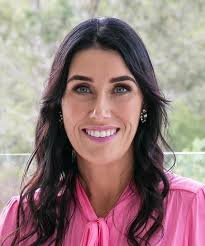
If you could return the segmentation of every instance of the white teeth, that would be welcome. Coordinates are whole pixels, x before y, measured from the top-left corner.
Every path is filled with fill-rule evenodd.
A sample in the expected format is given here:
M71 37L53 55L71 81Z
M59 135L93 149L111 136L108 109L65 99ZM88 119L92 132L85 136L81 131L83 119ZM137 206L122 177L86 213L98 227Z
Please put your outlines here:
M86 130L86 133L89 135L96 137L107 137L112 135L116 133L117 129L110 129L112 130L102 131L90 130Z

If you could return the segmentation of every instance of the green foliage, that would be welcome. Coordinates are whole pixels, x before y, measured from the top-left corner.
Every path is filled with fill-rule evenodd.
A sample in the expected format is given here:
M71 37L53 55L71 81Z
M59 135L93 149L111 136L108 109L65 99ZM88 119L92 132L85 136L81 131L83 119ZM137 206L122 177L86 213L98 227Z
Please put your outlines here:
M181 0L161 1L138 0L134 1L124 0L79 1L55 0L46 1L40 0L23 0L19 1L5 0L0 0L0 47L1 57L0 64L1 68L0 73L0 101L1 105L0 112L0 152L29 152L33 149L34 129L39 107L39 101L43 86L48 76L50 66L57 47L62 39L76 23L93 16L113 16L123 19L132 25L135 30L142 36L151 56L159 83L165 95L174 102L170 114L170 125L168 138L174 150L181 151L185 149L197 151L202 147L196 143L198 138L202 143L205 136L203 125L205 118L205 102L204 98L205 88L204 80L205 76L204 64L205 52L205 6L202 0L193 1Z
M195 138L193 142L192 143L191 147L187 149L183 150L186 151L191 151L191 152L195 151L196 148L198 151L205 152L205 138L201 139L199 138Z
M197 139L205 139L205 130L203 126L203 125L205 121L205 117L189 108L185 103L180 100L176 100L176 101L173 107L174 108L172 112L170 112L169 116L171 124L169 130L169 137L170 143L174 150L177 151L187 150L198 151L202 151L201 146L196 143L198 143Z
M53 1L49 1L49 3L45 9L45 7L37 11L35 9L35 11L29 8L25 11L25 18L27 21L27 25L29 28L32 27L44 42L49 44L50 43L55 42L60 39L62 39L65 33L64 33L66 30L66 34L70 29L72 13L72 9L70 5L70 2L65 0L61 0L55 1L57 0Z
M27 1L21 3L21 9L18 4L13 4L13 1L5 1L1 0L0 4L0 21L2 24L0 28L0 44L1 58L0 62L1 70L0 72L1 76L0 83L1 87L0 94L0 101L1 105L0 116L0 149L0 153L31 152L33 147L34 131L40 96L43 88L43 84L48 76L51 60L56 48L56 42L59 41L70 28L72 16L71 8L68 2L64 0L58 1L50 1L48 6L40 5L39 9L33 8L33 5L29 5Z
M205 155L201 154L197 154L193 155L188 154L186 155L177 155L176 158L177 159L175 169L174 167L174 172L180 175L194 179L199 181L203 183L205 183L205 170L204 165L205 159Z

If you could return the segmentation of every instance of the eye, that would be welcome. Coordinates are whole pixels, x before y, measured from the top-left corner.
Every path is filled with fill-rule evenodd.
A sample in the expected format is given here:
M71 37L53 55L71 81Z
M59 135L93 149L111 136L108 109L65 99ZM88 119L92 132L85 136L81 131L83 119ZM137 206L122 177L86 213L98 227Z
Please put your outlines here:
M117 94L124 94L132 90L131 89L130 87L126 85L127 86L123 85L119 85L121 86L116 86L115 89L114 89Z
M87 86L83 85L79 85L81 86L76 86L73 90L78 93L81 94L85 94L90 93L90 90Z
M117 85L114 89L114 93L120 95L122 95L127 93L132 90L130 86L122 84L123 85ZM84 85L77 85L77 86L73 88L73 91L79 94L85 95L86 94L90 94L91 92L90 88L88 87L90 86Z

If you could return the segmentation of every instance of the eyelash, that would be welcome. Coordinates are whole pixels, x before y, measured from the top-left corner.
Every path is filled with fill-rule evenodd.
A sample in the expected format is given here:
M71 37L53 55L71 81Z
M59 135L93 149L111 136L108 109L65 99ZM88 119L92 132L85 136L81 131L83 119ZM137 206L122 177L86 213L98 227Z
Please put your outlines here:
M131 87L127 85L121 84L123 85L119 84L121 85L118 85L113 89L120 88L126 89L126 91L118 93L116 94L123 94L127 93L131 91ZM88 92L79 92L78 89L83 88L88 88L89 90L89 86L85 85L79 85L73 88L73 89L76 93L81 94L87 94L90 92L86 93Z

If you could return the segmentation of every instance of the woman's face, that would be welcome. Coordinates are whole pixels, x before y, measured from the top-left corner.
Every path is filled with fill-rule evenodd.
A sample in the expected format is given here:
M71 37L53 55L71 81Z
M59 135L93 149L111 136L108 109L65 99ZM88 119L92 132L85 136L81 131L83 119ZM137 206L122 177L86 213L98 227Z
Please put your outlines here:
M143 97L135 79L127 67L124 61L117 51L109 50L105 50L98 48L91 48L77 52L72 60L69 70L67 86L62 99L62 110L64 121L64 126L68 137L79 158L98 165L109 163L114 161L118 161L123 158L128 157L132 154L132 142L138 127L143 101Z

